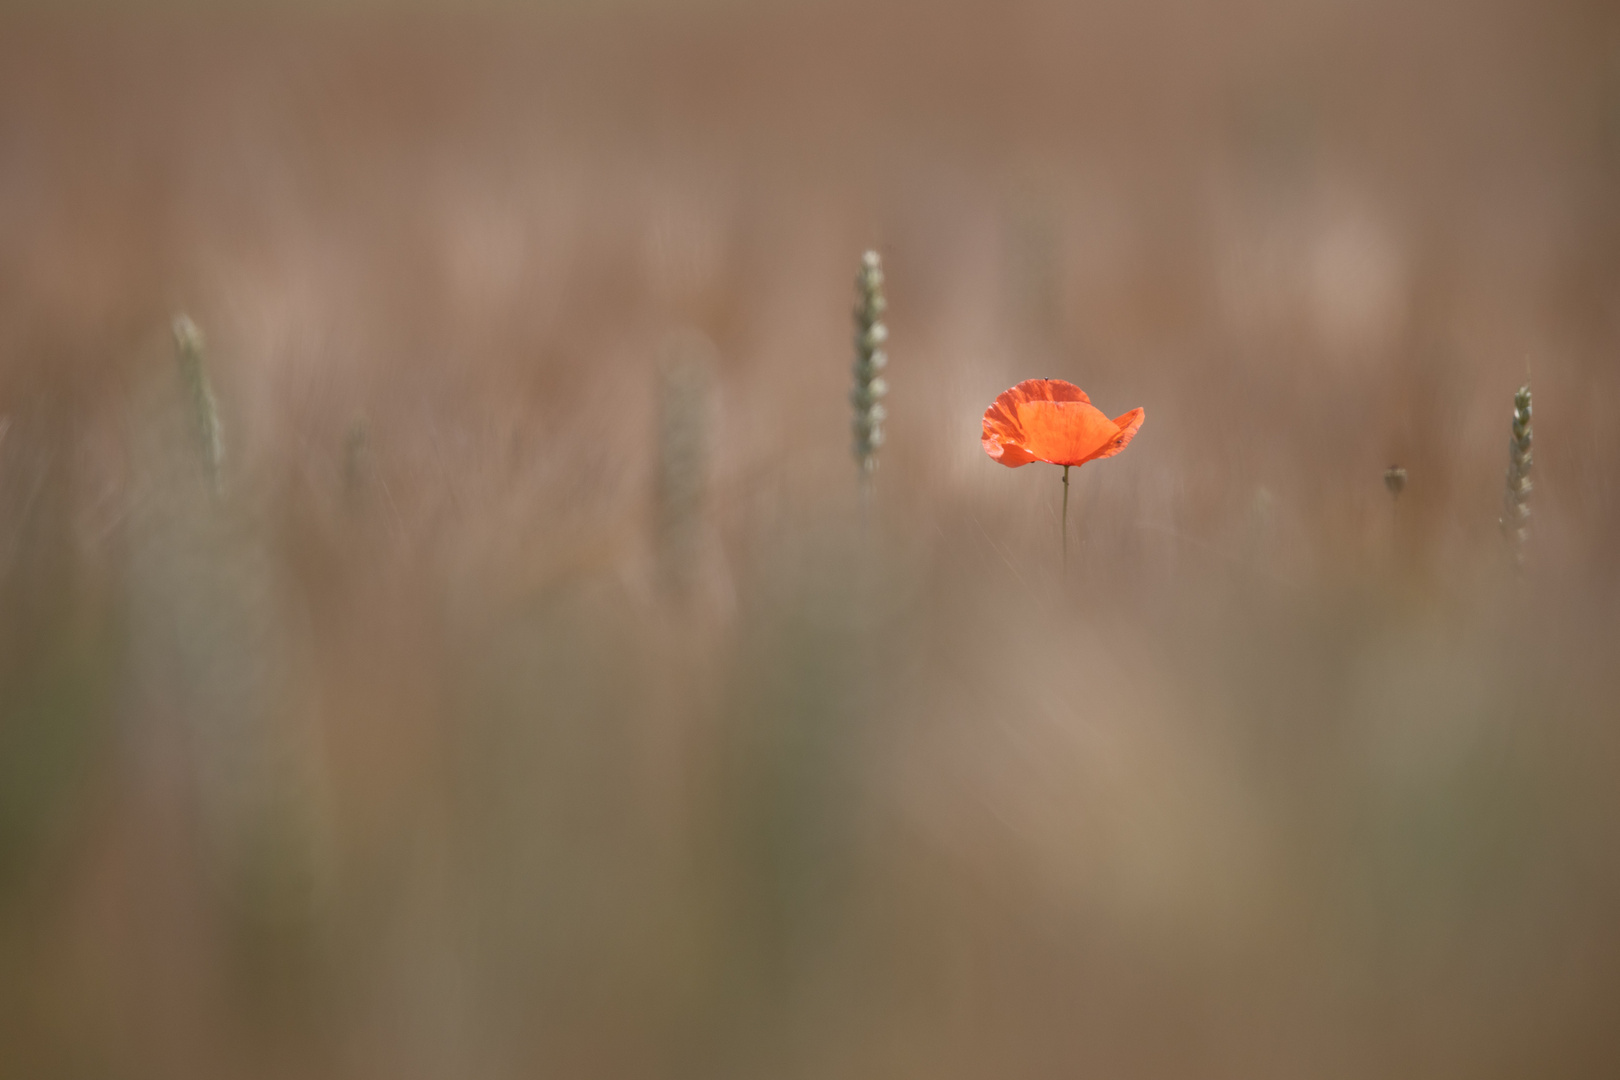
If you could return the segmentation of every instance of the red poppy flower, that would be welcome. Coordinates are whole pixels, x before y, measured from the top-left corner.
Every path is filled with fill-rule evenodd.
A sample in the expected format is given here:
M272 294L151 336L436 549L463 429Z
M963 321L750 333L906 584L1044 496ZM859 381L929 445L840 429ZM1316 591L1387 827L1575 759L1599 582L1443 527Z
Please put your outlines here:
M1029 379L1000 394L984 415L982 443L987 455L1006 466L1017 467L1037 460L1065 466L1077 465L1118 454L1132 439L1144 421L1145 411L1140 407L1112 420L1091 404L1087 394L1077 386L1063 380Z

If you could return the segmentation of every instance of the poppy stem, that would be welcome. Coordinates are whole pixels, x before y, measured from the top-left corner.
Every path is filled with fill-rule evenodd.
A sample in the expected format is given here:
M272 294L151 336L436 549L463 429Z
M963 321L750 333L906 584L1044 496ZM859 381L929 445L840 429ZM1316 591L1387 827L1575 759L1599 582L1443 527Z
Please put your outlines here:
M1064 465L1062 478L1063 492L1061 526L1061 538L1062 564L1065 574L1067 567L1067 511L1069 491L1069 465Z

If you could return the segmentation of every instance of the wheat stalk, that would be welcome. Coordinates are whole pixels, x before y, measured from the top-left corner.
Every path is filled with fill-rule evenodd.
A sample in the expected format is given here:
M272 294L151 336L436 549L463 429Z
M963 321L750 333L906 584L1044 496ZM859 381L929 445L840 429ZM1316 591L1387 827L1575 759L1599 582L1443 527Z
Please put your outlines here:
M855 358L853 366L853 387L850 397L854 409L853 430L854 435L853 452L860 470L863 498L867 496L877 464L877 454L884 441L882 425L887 413L881 402L887 391L887 384L880 374L888 362L884 347L888 334L882 317L887 307L882 288L884 277L879 256L876 251L866 251L857 278L857 302L854 314L855 328Z
M224 448L216 401L209 382L204 364L204 339L201 331L187 315L181 313L173 321L176 356L183 385L187 394L192 428L199 445L210 488L217 493L220 487Z
M690 590L698 571L703 542L703 509L708 491L714 404L712 378L714 345L699 334L677 339L661 371L658 404L656 510L658 535L664 585L676 594Z
M369 441L368 428L363 418L355 418L349 425L346 431L344 445L344 465L343 476L345 496L353 503L358 499L364 487Z
M1526 546L1529 534L1532 457L1532 402L1530 389L1527 383L1515 394L1509 462L1507 471L1502 515L1500 526L1515 566L1522 568L1525 562Z

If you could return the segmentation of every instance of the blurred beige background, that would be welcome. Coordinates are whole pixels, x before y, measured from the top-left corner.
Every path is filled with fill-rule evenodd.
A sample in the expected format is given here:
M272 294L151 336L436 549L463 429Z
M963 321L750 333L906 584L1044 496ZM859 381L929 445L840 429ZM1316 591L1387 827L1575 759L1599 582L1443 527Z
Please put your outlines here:
M1615 554L1620 542L1620 13L1602 3L711 3L6 6L0 13L0 1075L36 1077L1244 1077L1613 1075L1620 990ZM1143 405L1148 422L1127 452L1074 474L1068 572L1058 560L1058 469L998 467L979 449L979 417L998 391L1035 375L1074 380L1110 415ZM853 277L866 248L883 253L891 330L887 441L864 523L848 443ZM1528 571L1514 574L1498 531L1513 390L1535 390L1535 483ZM180 311L197 321L224 447L216 484L205 477L169 326ZM1393 462L1411 477L1397 503L1381 482Z

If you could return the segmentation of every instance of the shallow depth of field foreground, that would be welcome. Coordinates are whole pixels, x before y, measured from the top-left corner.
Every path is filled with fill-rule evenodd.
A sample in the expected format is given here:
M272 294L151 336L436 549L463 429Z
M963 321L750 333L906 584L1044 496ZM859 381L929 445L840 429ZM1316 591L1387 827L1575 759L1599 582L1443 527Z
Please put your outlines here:
M1562 0L1213 4L619 0L608 4L292 8L9 4L0 15L0 1076L49 1080L765 1080L1593 1078L1620 1076L1620 18L1610 5ZM1036 377L1077 383L1109 418L1146 409L1128 449L1071 469L1063 554L1061 466L1003 467L981 447L981 416L1002 391ZM889 385L869 483L851 450L856 278L868 249L881 255ZM1517 390L1533 395L1533 456L1510 448Z

